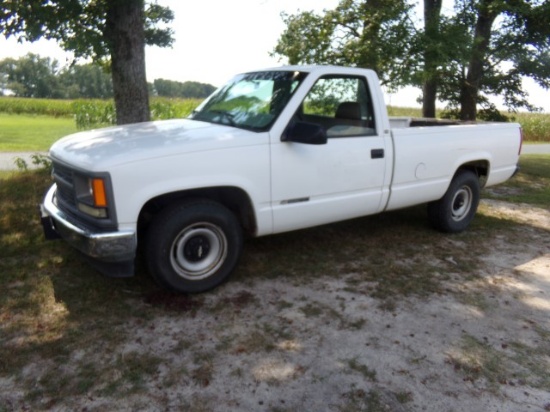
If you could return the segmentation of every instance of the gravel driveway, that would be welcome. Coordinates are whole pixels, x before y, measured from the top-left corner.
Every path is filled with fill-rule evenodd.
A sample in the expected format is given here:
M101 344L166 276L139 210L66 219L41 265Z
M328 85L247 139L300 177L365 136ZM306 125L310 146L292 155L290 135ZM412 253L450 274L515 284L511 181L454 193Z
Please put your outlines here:
M32 156L36 154L47 156L47 152L0 152L0 170L17 170L17 167L15 161L19 158L24 160L29 168L33 168L37 167L32 163Z

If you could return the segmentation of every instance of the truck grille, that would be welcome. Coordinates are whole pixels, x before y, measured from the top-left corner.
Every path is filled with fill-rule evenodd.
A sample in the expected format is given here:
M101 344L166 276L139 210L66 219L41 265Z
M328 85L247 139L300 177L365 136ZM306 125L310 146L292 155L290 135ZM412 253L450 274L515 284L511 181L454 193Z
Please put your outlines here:
M53 177L57 187L57 207L64 212L71 216L76 217L80 214L77 209L73 175L73 171L69 168L53 161Z

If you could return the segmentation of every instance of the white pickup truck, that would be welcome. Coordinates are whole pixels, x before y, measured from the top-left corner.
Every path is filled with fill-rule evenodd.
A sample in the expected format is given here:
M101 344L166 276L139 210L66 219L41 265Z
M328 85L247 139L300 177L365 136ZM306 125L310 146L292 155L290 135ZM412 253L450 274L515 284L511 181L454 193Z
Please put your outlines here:
M187 118L119 126L78 133L61 139L50 148L54 182L41 205L42 219L47 237L61 237L89 258L101 272L111 276L132 276L137 248L143 251L150 273L162 286L178 292L201 292L217 286L234 270L241 252L244 236L261 236L304 228L426 203L429 220L435 228L448 232L461 232L470 224L478 205L480 188L504 182L516 172L522 141L520 125L511 123L452 125L424 119L389 118L377 76L372 70L323 66L291 66L239 74L206 100Z

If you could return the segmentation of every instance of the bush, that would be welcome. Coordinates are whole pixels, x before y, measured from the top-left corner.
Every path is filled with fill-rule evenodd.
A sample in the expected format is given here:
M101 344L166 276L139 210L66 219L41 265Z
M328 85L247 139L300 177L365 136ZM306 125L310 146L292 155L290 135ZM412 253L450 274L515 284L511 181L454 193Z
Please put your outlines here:
M112 125L116 123L116 118L114 105L113 101L109 100L84 99L73 101L72 108L75 118L77 129L88 129Z
M88 129L112 125L116 124L116 116L113 100L88 100L78 100L73 103L73 108L77 129ZM177 99L161 98L157 97L150 100L151 120L160 120L186 117L197 107L200 102L198 99Z
M44 115L55 117L70 117L73 115L72 100L44 99L30 98L8 97L1 96L0 99L0 112L12 114L21 114Z
M200 104L201 100L199 99L174 99L159 97L155 97L150 100L151 120L159 120L177 118L182 118L186 117Z
M521 124L525 140L531 142L543 142L550 143L550 114L534 113L517 113L512 120Z
M88 129L116 124L114 104L112 100L89 99L65 100L9 97L0 97L0 112L16 114L45 115L55 117L75 117L77 129ZM157 97L153 97L150 101L151 119L156 120L187 117L200 103L202 99L176 99Z

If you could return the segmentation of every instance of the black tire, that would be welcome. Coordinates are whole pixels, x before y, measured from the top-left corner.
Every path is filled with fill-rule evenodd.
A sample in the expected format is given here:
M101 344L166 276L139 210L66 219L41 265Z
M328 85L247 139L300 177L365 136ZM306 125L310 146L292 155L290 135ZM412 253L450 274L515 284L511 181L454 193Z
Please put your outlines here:
M432 202L428 204L428 218L433 227L441 231L449 233L458 233L464 231L469 225L473 219L478 207L480 195L480 189L478 177L472 171L466 170L462 170L457 173L453 179L446 193L440 200Z
M214 288L226 280L236 266L242 250L243 240L242 228L234 214L219 203L207 200L196 200L178 203L163 210L152 220L147 234L145 246L145 256L148 268L154 279L162 286L176 292L193 293L201 292Z

